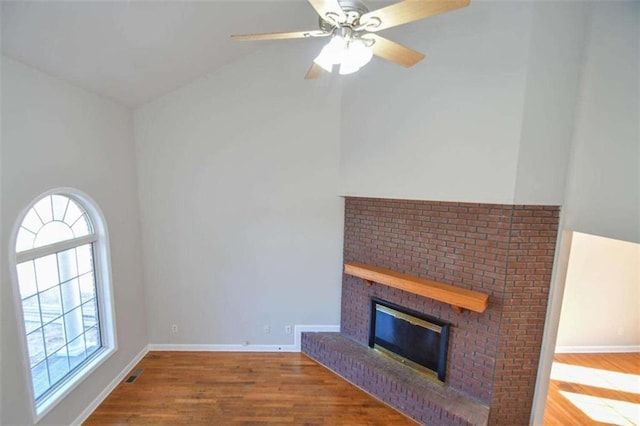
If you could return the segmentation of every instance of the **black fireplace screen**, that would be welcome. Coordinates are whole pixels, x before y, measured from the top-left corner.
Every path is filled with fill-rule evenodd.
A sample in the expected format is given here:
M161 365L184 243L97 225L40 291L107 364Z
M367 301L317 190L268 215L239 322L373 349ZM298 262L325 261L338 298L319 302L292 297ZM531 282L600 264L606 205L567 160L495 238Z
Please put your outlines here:
M445 378L449 330L450 324L440 320L376 298L372 298L371 311L371 325L369 337L369 346L387 351L400 357L401 361L408 360L436 373L439 381L445 382Z

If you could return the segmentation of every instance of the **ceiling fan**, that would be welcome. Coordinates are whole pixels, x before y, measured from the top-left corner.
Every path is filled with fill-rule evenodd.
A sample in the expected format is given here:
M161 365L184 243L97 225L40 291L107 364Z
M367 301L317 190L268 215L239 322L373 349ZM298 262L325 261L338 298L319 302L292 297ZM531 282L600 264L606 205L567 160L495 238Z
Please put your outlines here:
M374 55L406 67L411 67L424 58L423 54L378 35L378 31L401 25L467 6L471 0L405 0L376 10L370 11L361 0L307 0L319 15L319 30L238 35L231 35L232 39L242 41L271 40L325 37L330 37L330 41L325 45L304 78L309 79L317 78L332 71L334 65L339 65L339 74L349 74L357 71L369 62Z

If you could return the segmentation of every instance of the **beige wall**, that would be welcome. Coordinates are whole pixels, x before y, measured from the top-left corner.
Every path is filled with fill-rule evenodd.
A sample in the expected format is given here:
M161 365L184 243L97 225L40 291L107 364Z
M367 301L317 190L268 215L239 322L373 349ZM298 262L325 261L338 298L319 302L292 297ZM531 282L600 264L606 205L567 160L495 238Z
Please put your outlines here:
M633 243L575 232L573 235L557 342L558 351L594 350L625 346L640 346L640 244Z

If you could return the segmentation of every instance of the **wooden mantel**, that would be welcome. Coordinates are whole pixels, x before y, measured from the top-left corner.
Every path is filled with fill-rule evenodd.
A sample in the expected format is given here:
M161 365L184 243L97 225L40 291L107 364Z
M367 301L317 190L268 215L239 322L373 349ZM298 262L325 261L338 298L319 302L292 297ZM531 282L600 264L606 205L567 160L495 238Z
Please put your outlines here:
M356 262L349 262L344 265L346 274L361 278L370 285L374 282L385 285L446 303L450 304L458 313L465 309L481 313L485 311L488 305L488 294L465 289L442 283L390 270Z

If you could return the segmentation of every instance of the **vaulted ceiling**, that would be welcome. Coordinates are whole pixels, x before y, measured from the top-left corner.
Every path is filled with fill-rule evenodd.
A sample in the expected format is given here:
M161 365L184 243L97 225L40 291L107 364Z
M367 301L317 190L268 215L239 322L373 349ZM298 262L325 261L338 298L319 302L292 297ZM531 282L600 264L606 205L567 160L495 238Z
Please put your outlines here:
M137 106L179 87L266 44L281 43L305 43L306 40L243 43L230 40L230 34L317 29L317 16L306 0L272 1L213 1L34 1L1 1L1 22L2 54L129 106ZM375 8L391 3L387 1L371 1Z

